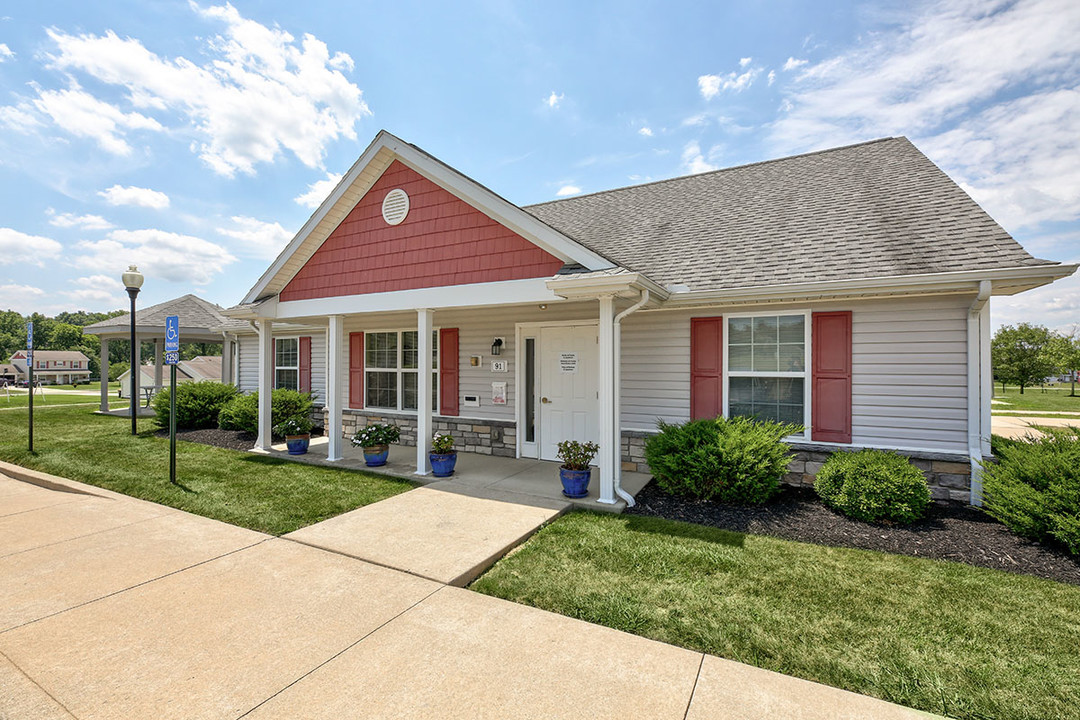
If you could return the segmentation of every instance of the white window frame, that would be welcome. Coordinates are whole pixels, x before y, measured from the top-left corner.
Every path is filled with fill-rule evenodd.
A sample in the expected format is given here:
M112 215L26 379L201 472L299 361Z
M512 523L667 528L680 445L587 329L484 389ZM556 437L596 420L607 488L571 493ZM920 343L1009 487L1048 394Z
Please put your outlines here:
M812 311L805 309L777 310L724 314L723 332L722 375L723 388L722 399L724 418L731 418L729 407L731 377L763 377L802 378L804 390L803 396L804 408L803 433L787 436L787 440L809 440L811 436L812 410ZM729 371L729 361L730 321L734 319L764 317L798 316L804 316L804 371L797 372Z
M273 348L274 356L274 380L273 385L274 389L278 389L277 374L278 370L294 370L296 373L296 390L299 391L300 387L300 353L299 336L274 336L275 343ZM277 342L283 340L296 340L296 350L297 364L294 366L283 366L277 364Z
M404 351L403 338L404 333L411 332L418 332L417 328L400 328L393 328L364 330L364 367L363 388L364 410L377 410L397 412L409 414L418 414L418 409L407 409L403 407L404 395L404 387L403 376L407 373L419 373L419 369L403 368L403 355ZM397 333L398 337L396 357L396 368L370 367L367 362L367 344L370 335L381 333ZM385 407L367 404L368 372L392 372L396 374L397 402L397 407ZM435 383L439 377L441 360L441 350L436 348L435 356L432 367L432 373ZM440 394L436 391L432 410L432 414L438 414ZM433 335L438 338L441 327L432 327Z

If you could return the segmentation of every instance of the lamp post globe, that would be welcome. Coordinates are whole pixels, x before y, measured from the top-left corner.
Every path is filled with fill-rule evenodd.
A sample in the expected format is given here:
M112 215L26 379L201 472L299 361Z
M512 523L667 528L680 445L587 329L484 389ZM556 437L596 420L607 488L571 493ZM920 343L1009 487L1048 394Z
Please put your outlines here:
M130 376L130 404L131 434L136 436L137 432L138 398L138 388L140 367L139 348L136 336L136 298L143 283L144 277L133 263L122 275L122 280L130 298L130 340L131 358L129 370Z

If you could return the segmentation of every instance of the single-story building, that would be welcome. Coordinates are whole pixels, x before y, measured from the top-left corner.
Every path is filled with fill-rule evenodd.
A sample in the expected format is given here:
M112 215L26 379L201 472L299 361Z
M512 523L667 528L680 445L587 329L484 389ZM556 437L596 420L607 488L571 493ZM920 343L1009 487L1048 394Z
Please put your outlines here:
M204 381L222 382L222 356L197 356L189 360L182 360L177 363L177 383L197 382ZM157 367L156 362L147 362L142 367L139 387L154 392L169 385L169 372L167 368L163 371L161 384L156 383ZM118 378L120 385L119 396L123 398L130 397L130 370L125 370Z
M33 350L34 381L43 385L63 385L89 382L89 358L79 351L63 351ZM18 375L16 380L23 381L28 380L27 351L21 350L14 353L10 359L11 365L15 366Z
M990 296L1022 292L1072 274L1077 267L1034 258L905 137L888 139L522 207L515 205L421 150L383 130L240 303L223 314L252 322L249 330L237 329L239 388L260 391L259 448L270 447L269 389L280 386L311 390L324 401L330 460L341 459L343 439L365 423L383 420L402 425L404 442L417 444L416 473L427 474L431 433L442 428L453 432L462 451L554 460L559 440L597 441L601 502L616 503L621 470L646 470L642 446L660 418L668 422L741 415L800 423L789 481L809 482L829 452L862 447L894 449L910 455L925 472L936 497L978 501L977 464L990 453Z

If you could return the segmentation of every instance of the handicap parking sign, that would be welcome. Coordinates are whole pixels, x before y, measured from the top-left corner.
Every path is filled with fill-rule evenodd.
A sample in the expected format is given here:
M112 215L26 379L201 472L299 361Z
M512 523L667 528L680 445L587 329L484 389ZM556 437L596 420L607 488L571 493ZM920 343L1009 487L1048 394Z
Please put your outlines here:
M179 325L178 316L168 316L166 319L165 344L165 353L164 362L168 365L176 365L179 360L179 346L180 342L179 333Z

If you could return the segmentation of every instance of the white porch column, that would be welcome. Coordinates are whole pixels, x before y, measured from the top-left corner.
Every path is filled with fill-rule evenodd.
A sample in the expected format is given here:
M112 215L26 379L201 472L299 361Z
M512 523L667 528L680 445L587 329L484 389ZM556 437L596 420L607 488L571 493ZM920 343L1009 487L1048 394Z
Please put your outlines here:
M327 460L332 461L342 460L342 387L341 380L343 361L343 316L332 314L329 318L328 337L327 380L326 395L328 450Z
M615 467L619 457L620 443L614 413L614 400L616 390L614 386L614 296L600 296L599 301L599 335L598 392L600 449L597 457L600 473L600 493L599 502L611 504L616 503L615 486Z
M163 339L155 338L154 341L155 368L154 373L154 379L155 391L163 386L163 358L162 354L163 348Z
M108 348L109 340L103 337L100 340L100 358L99 363L101 379L100 382L100 412L107 412L109 409L109 354Z
M272 442L271 413L272 392L273 386L274 348L272 330L273 322L268 319L259 319L257 323L259 335L258 343L259 349L258 366L259 370L258 383L258 434L254 449L268 451L271 447Z
M224 384L234 384L233 377L233 342L227 334L223 333L222 352L222 375L221 382Z
M417 439L416 445L417 453L416 459L417 465L416 475L428 475L430 471L429 457L432 423L432 409L431 405L432 383L432 311L428 309L418 309L417 328L418 332Z
M988 302L982 309L979 317L980 327L981 355L981 396L982 400L981 415L981 449L983 457L989 457L992 453L990 441L992 430L992 417L993 377L991 361L991 341L992 337L991 328L990 303Z
M141 407L141 402L142 376L141 378L142 362L141 358L142 352L142 338L136 333L135 340L135 355L137 362L137 367L129 369L131 376L129 391L135 395L136 399L136 408Z

